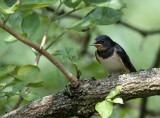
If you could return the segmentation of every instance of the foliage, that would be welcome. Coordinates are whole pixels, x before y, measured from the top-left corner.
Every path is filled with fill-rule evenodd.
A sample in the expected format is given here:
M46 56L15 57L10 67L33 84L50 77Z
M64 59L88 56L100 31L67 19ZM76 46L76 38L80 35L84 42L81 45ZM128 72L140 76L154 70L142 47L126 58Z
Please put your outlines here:
M101 102L98 102L95 107L96 111L103 117L101 118L107 118L112 114L113 108L113 103L116 103L123 104L123 102L122 98L116 98L112 100L111 99L115 97L117 95L118 95L122 87L123 86L120 86L116 87L116 89L111 91L107 96L105 100Z
M122 45L129 55L135 66L139 69L146 69L152 67L153 64L156 57L156 53L159 47L159 40L156 36L152 36L152 40L145 40L150 38L151 37L143 38L141 35L119 25L114 24L121 19L122 19L140 28L153 29L158 29L159 16L156 7L152 7L156 18L149 21L150 15L147 16L139 14L143 12L146 4L148 5L146 9L149 11L145 13L150 13L150 8L151 3L146 1L144 6L144 1L138 1L136 5L134 1L112 0L43 0L0 0L0 22L3 22L2 28L4 24L6 24L22 36L35 43L40 45L45 32L48 21L52 21L49 30L46 44L43 49L47 49L54 56L58 59L76 76L75 68L81 69L82 73L81 78L90 78L94 76L97 79L104 77L107 75L102 66L95 61L93 48L87 48L86 54L80 55L82 50L84 49L86 44L84 42L89 39L84 39L89 32L91 40L98 35L103 34L109 35L113 37L115 41ZM57 70L53 65L43 58L41 58L38 67L31 65L35 59L34 50L32 50L21 43L13 36L1 29L0 30L0 36L1 38L0 47L0 99L2 104L0 107L0 115L5 113L11 111L20 96L25 99L23 100L22 105L26 104L31 101L47 95L55 93L64 89L68 82L64 79L64 75ZM112 91L106 98L101 105L100 102L98 107L104 107L104 111L106 106L111 106L110 110L107 114L111 114L112 104L122 102L120 98L111 99L117 94L116 91ZM28 92L24 91L26 87L30 87ZM128 7L127 11L123 10L126 6L126 2ZM156 5L160 2L152 2ZM142 9L139 13L137 5L139 9ZM62 39L60 34L64 34ZM128 113L123 111L123 115ZM141 44L145 39L144 45ZM139 19L143 19L141 23ZM154 45L153 49L150 45ZM122 116L120 112L118 116ZM141 51L139 47L142 47ZM159 107L155 108L159 110Z

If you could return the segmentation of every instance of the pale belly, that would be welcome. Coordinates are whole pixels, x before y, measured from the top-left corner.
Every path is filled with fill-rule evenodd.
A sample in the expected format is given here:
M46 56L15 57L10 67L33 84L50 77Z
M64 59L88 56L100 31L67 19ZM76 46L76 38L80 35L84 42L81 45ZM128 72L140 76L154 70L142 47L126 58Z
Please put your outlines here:
M97 58L99 61L105 68L110 75L112 74L116 74L124 72L127 73L129 73L129 71L124 65L122 61L116 53L114 53L111 57L104 59L101 57L100 58L97 54Z

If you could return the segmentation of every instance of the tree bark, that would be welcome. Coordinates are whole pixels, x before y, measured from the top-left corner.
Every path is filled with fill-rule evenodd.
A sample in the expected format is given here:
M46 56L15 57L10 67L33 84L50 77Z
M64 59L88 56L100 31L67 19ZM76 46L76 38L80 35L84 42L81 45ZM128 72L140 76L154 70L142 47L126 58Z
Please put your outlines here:
M95 107L96 103L101 101L104 100L108 93L117 86L122 86L122 88L118 96L119 97L120 97L125 101L131 100L131 99L147 97L156 95L160 95L160 69L152 68L154 69L127 74L120 75L118 76L114 76L97 80L85 79L79 81L80 85L76 88L74 88L69 85L67 86L65 90L61 92L54 95L52 95L46 96L39 100L34 101L28 104L23 107L13 111L1 117L2 118L42 118L40 117L65 118L73 116L86 117L87 117L91 116L95 111Z

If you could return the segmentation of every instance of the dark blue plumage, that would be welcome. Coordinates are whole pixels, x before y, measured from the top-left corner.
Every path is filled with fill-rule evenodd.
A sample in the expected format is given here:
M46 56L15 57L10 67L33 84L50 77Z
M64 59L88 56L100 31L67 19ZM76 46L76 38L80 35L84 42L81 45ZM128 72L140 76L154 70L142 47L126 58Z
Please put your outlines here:
M110 75L112 74L124 72L124 73L135 72L136 72L136 71L135 67L134 67L125 51L120 45L113 41L112 40L111 38L105 35L100 35L102 36L99 36L95 39L93 44L91 45L94 46L97 48L96 54L95 52L96 58L106 69L109 73Z

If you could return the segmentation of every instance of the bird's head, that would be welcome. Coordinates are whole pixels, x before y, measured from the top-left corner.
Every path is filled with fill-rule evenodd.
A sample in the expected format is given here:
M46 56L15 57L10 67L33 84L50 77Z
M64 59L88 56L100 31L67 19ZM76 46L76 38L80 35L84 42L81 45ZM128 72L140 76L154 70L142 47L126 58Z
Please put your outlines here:
M102 36L98 36L90 46L94 46L98 49L97 50L101 51L106 50L112 46L114 45L114 43L111 39L111 38L105 35L100 35Z

